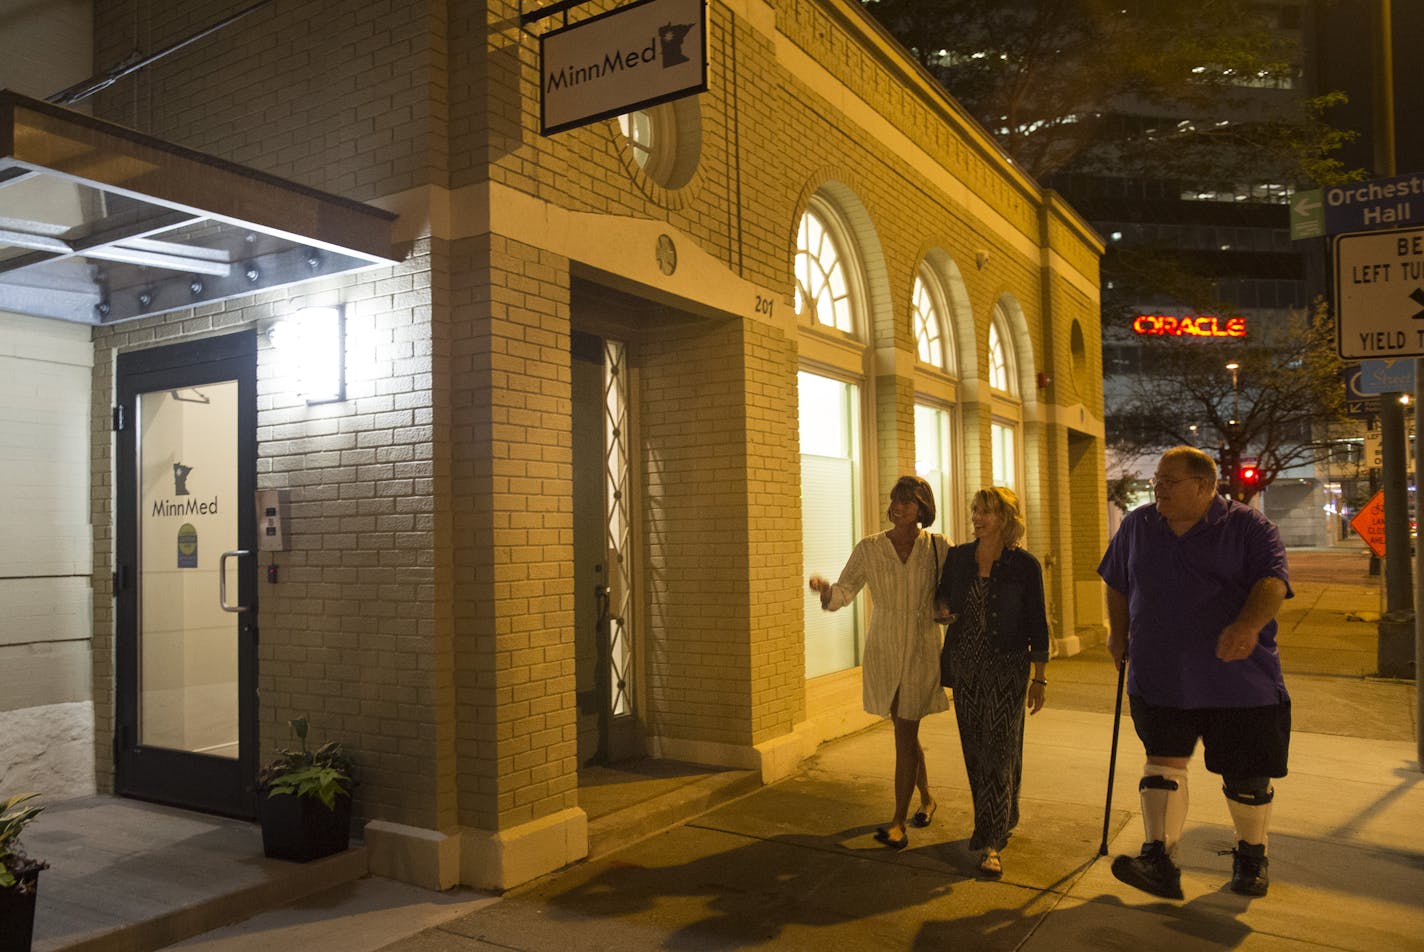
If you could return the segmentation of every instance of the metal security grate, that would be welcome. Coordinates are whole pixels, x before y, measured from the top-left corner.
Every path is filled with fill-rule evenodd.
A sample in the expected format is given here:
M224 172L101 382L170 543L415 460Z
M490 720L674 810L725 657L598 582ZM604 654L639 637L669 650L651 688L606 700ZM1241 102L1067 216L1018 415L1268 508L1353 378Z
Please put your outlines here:
M626 347L622 342L605 339L604 364L606 541L608 556L608 587L615 601L609 608L610 714L615 717L633 714L633 665L635 656L630 611L633 601L633 577L631 561L631 523L629 505L632 498L630 452L629 392L625 363Z

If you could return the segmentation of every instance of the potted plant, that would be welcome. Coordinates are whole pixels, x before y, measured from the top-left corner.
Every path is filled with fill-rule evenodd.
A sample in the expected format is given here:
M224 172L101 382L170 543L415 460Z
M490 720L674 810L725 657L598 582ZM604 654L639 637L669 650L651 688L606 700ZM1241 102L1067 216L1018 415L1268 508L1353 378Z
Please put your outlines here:
M261 769L258 777L260 816L263 838L264 853L267 857L303 862L346 850L349 842L354 764L339 742L329 742L312 751L307 746L308 721L303 717L288 722L300 745L300 749L279 749L278 757Z
M38 795L29 793L10 796L0 807L0 952L29 952L32 940L38 875L49 864L29 858L21 847L19 840L25 826L44 809L37 805L25 805Z

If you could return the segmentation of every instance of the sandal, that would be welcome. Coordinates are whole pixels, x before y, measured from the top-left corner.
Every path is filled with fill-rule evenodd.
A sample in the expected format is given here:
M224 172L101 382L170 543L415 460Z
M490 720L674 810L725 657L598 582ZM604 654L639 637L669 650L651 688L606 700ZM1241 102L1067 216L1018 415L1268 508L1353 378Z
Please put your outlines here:
M983 850L978 868L979 872L983 875L990 878L999 878L1002 874L1002 865L1000 856L997 850L991 848Z
M890 836L888 827L878 827L874 835L874 839L893 850L900 850L905 848L908 844L908 835L906 834L897 839L895 839Z
M922 809L915 813L909 821L912 826L922 828L929 826L937 810L937 801L932 800L927 809Z

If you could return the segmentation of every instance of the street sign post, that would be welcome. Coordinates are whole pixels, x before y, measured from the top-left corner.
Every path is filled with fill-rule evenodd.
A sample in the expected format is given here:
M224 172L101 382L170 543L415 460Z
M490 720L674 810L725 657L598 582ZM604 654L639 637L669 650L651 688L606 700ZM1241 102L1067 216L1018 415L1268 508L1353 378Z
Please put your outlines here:
M1364 392L1361 388L1362 376L1362 363L1358 361L1342 362L1340 375L1345 394L1345 411L1347 416L1362 420L1368 420L1377 415L1377 400L1371 395Z
M1289 205L1290 213L1290 239L1295 240L1326 236L1323 194L1322 188L1296 192Z
M1335 300L1338 352L1345 359L1424 357L1424 227L1337 235L1334 242Z
M1359 379L1357 385L1360 392L1367 395L1376 395L1388 393L1413 393L1415 386L1415 362L1410 359L1373 359L1361 361L1359 365Z
M1366 230L1424 225L1424 173L1405 175L1297 192L1290 203L1290 238L1296 240Z

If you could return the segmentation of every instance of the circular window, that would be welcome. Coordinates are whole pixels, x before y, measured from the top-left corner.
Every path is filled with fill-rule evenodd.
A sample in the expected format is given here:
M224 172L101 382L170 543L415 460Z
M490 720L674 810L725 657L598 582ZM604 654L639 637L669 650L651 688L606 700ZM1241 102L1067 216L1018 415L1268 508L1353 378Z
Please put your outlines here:
M700 106L696 96L673 101L618 116L618 124L633 164L655 184L668 189L682 188L691 180L697 169L700 158L701 134Z

